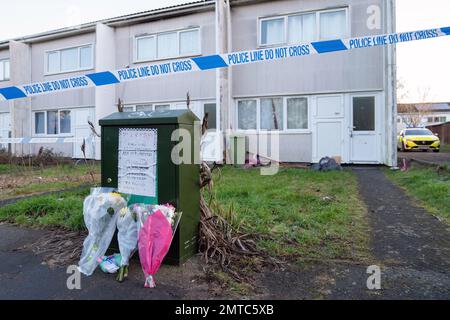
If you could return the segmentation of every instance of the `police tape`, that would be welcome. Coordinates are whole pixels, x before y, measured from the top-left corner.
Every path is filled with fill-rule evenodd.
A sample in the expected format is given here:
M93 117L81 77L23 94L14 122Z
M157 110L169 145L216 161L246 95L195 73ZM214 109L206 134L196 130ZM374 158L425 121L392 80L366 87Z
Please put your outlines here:
M273 61L297 57L302 57L319 54L394 45L402 43L446 36L450 36L450 27L430 29L417 31L357 37L353 38L313 42L301 44L266 48L223 54L172 60L111 71L104 71L54 80L22 85L0 88L0 100L11 100L92 87L120 84L125 82L160 77L175 74L209 70L269 61Z
M2 145L11 144L52 144L75 143L79 143L80 145L84 142L88 144L95 142L95 138L92 136L87 137L54 137L56 138L48 137L31 137L9 138L0 138L0 150Z

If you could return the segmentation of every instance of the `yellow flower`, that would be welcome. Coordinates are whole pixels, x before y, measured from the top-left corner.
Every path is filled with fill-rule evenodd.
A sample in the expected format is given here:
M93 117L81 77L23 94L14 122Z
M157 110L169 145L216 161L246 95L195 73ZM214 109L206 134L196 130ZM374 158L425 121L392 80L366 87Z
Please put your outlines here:
M129 211L127 207L125 207L121 209L119 213L120 215L120 217L124 217Z

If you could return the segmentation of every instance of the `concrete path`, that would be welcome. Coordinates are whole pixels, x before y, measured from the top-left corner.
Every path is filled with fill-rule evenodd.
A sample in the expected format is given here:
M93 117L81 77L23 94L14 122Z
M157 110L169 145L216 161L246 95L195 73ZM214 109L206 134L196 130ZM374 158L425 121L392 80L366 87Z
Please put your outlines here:
M81 276L81 290L68 290L67 285L67 279L70 275L66 273L66 268L58 267L50 268L42 262L42 257L34 254L27 246L43 236L45 231L22 228L5 224L0 224L0 300L7 299L122 299L146 300L187 299L205 299L209 297L207 287L196 279L201 272L194 263L188 263L181 268L170 266L163 266L158 274L156 289L147 289L143 287L144 277L138 261L132 260L129 279L122 283L115 281L115 275L105 274L98 270L90 277Z
M386 178L383 172L377 168L354 169L357 175L360 187L360 193L368 208L370 224L372 230L371 237L372 254L382 265L382 293L387 297L427 299L450 299L450 227L413 203L410 198L399 188Z

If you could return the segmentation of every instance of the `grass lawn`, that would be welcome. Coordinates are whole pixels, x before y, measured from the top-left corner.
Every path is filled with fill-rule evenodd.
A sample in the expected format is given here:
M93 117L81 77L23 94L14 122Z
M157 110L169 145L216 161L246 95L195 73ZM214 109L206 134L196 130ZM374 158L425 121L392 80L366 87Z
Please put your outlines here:
M255 232L259 232L271 235L272 239L260 243L274 255L298 255L302 257L323 259L353 259L367 256L368 228L366 221L366 210L363 203L359 198L356 178L351 171L319 173L307 170L281 168L279 173L273 176L261 176L258 169L246 170L227 167L222 170L220 175L217 171L214 177L214 188L217 199L226 207L232 206L236 213L236 219L242 228ZM294 239L297 243L290 243L285 239Z
M441 145L441 149L440 147L441 152L445 152L450 153L450 144L445 144Z
M434 168L412 167L411 169L406 172L385 170L386 175L398 185L404 189L406 193L419 201L421 205L427 209L431 213L442 218L448 223L450 223L450 172L443 173L443 172L438 173Z
M367 249L368 235L364 204L358 197L357 181L351 171L320 173L298 169L281 169L276 176L261 176L259 170L255 169L248 170L226 167L214 173L214 191L220 204L225 208L232 208L236 212L234 223L243 230L271 235L269 239L262 241L260 245L276 256L291 255L313 259L360 259L368 256ZM82 191L67 192L62 195L39 196L0 208L0 220L38 226L59 225L74 229L84 229L82 213L83 198L90 192L86 189Z
M49 166L44 169L5 164L7 165L0 165L0 200L36 194L45 192L62 190L79 186L94 184L99 182L100 165L95 165L93 168L95 183L89 173L92 168L83 164L79 165L71 165L67 164L55 166Z
M62 226L72 230L80 230L84 229L83 213L83 201L90 191L89 187L76 191L72 191L57 195L38 196L20 201L14 204L0 207L0 221L5 221L22 224L22 225L38 227L55 226Z

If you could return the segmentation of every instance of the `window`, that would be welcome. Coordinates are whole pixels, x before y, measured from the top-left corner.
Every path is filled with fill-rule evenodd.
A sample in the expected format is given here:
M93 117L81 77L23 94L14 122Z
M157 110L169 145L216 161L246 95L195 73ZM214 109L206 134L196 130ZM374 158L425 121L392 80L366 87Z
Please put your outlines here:
M146 112L144 111L153 111L153 109L152 105L137 105L136 107L136 111L140 112L142 111Z
M353 125L354 131L375 131L375 97L354 97L353 100Z
M40 111L34 113L34 134L40 135L44 135L71 134L71 110L53 110L51 111Z
M123 111L126 112L144 112L155 111L170 110L171 104L167 103L168 104L153 104L155 105L150 104L132 105L130 105L124 106Z
M164 34L158 35L157 40L157 48L158 58L165 58L174 57L178 55L177 37L177 33L168 33Z
M348 25L347 8L332 10L311 12L300 14L296 14L271 18L264 18L260 20L259 40L259 44L263 46L302 43L323 40L329 40L333 39L344 38L348 36Z
M152 60L156 58L156 39L155 35L150 37L146 37L140 38L136 40L137 54L137 60L141 61L148 60Z
M265 98L261 100L261 115L260 117L261 121L260 125L260 129L265 130L283 130L283 98Z
M155 105L155 111L165 111L170 109L170 104L163 104L159 105Z
M347 23L346 10L340 10L336 11L329 11L320 13L320 40L329 40L343 38L347 36Z
M428 117L427 120L428 123L433 123L433 117Z
M46 58L46 70L47 74L51 74L65 72L70 72L91 69L93 68L93 45L87 45L85 46L77 47L53 51L47 53Z
M307 98L287 98L287 129L308 129L308 105Z
M35 134L45 134L45 112L36 112L35 115Z
M182 56L201 54L200 45L200 29L196 28L197 29L192 29L168 32L139 37L136 38L136 60L137 62L150 60L172 58Z
M123 112L134 112L135 110L135 106L125 106L127 107L123 107Z
M309 119L308 98L304 97L273 97L271 98L264 98L252 100L242 100L238 101L237 110L237 116L238 130L255 130L284 131L290 130L293 131L302 131L309 130Z
M47 72L50 73L56 73L60 71L60 59L59 52L50 52L52 53L48 53L47 64Z
M70 111L66 111L60 111L59 116L59 125L60 131L59 133L63 134L67 134L71 133L71 116Z
M48 111L47 114L47 134L51 135L58 134L58 112L56 111Z
M199 34L198 30L192 30L188 31L180 32L180 55L186 55L197 54L200 52L199 47Z
M208 114L208 129L217 129L217 113L216 104L214 103L208 103L204 104L204 113L205 115Z
M282 44L285 40L285 18L276 18L278 19L262 20L261 23L261 45Z
M79 69L79 61L77 60L78 56L78 49L69 49L67 50L63 50L60 52L61 66L61 71L66 71Z
M288 43L292 44L295 43L310 42L316 40L317 36L316 31L317 27L316 26L316 14L307 14L292 16L288 17Z
M10 80L10 61L7 59L3 60L0 60L0 81Z
M431 117L430 119L432 120L427 122L434 123L432 122L437 123L441 123L446 122L447 118L445 117Z
M92 46L87 46L85 47L81 47L80 50L80 68L83 69L87 69L93 66L93 57Z
M257 130L257 100L244 100L238 102L238 129L245 130Z

